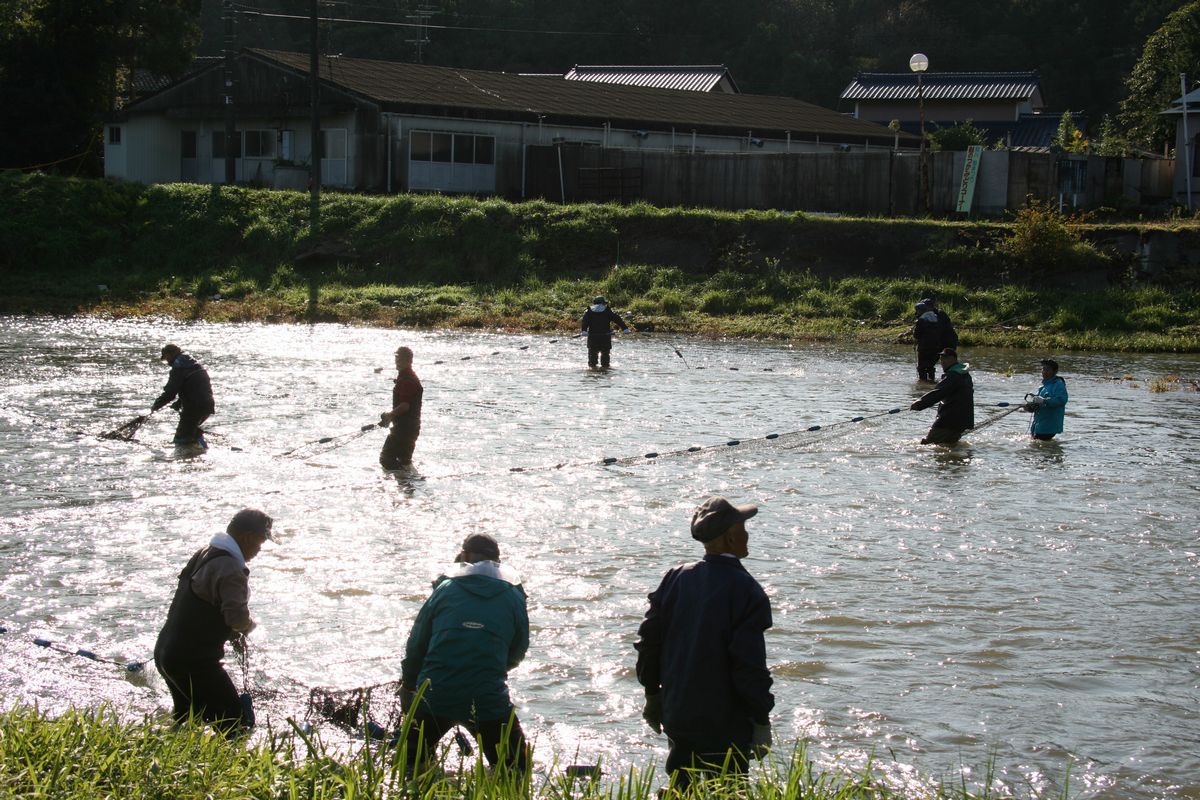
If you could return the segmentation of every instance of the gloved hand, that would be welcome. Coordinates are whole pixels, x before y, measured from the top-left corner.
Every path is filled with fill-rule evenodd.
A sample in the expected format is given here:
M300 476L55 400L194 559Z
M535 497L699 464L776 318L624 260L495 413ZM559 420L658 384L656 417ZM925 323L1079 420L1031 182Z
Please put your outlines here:
M657 733L662 733L662 694L646 695L642 716L651 729Z
M177 399L172 403L170 407L172 410L179 411L182 409L182 403L181 399Z
M1046 398L1039 395L1035 395L1030 398L1030 405L1037 407L1043 406L1046 401Z
M912 411L918 410L918 401L914 401L910 406L909 410L914 410Z
M403 711L407 713L411 710L416 700L416 691L405 684L401 684L399 691L400 700Z
M1033 412L1037 410L1037 406L1030 402L1021 405L1021 410L1027 412Z
M773 743L772 730L769 722L765 724L754 723L753 727L751 745L751 757L758 760L762 760L769 753Z

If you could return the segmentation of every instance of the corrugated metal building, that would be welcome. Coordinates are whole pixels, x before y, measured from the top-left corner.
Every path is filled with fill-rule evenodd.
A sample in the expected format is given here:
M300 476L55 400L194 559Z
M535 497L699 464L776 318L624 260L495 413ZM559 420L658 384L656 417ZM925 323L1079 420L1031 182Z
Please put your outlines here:
M1002 141L1009 147L1046 152L1057 128L1062 112L1046 112L1038 71L1002 71L998 72L927 72L922 74L919 92L917 73L859 73L840 95L843 102L854 102L854 117L885 125L898 119L902 130L918 134L920 97L923 93L927 131L957 125L969 120L977 127L986 130L989 142ZM1086 131L1086 120L1073 114L1077 126Z

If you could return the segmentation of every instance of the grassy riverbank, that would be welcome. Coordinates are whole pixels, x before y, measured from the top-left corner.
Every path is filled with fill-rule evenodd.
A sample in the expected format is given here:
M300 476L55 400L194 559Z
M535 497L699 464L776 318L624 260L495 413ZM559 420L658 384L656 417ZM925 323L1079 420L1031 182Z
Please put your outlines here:
M914 301L934 295L957 322L964 345L1139 351L1200 351L1200 284L1193 268L1176 270L1147 283L1129 259L1106 250L1103 242L1144 235L1150 226L1077 226L1042 209L1010 224L918 220L834 219L773 212L736 213L637 206L565 206L430 196L325 195L322 234L309 236L306 194L189 185L147 186L0 173L0 313L164 314L186 319L359 322L376 325L547 331L572 331L591 296L601 292L640 329L696 335L877 342L895 342L910 327ZM1176 232L1180 248L1200 240L1193 223Z
M554 768L551 776L517 776L468 764L462 772L441 772L417 783L405 780L403 755L374 744L342 756L327 751L315 740L290 729L269 734L265 743L253 746L230 744L193 726L175 730L156 722L130 723L105 710L71 711L56 719L22 706L0 713L0 795L27 799L115 797L131 800L169 798L277 798L281 800L342 800L404 796L413 800L438 798L504 800L654 800L663 774L652 765L594 779L568 777L563 769ZM757 770L746 787L729 781L710 783L686 796L717 800L884 800L913 796L911 787L890 790L873 769L832 774L816 770L799 742L793 754L777 755L765 769ZM990 775L982 774L983 789L977 791L960 784L932 787L924 797L962 799L996 797Z

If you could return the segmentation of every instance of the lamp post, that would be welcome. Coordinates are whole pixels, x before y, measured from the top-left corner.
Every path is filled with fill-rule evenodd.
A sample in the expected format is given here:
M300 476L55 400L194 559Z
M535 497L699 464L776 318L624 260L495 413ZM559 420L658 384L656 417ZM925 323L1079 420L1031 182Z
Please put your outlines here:
M926 138L923 87L922 74L928 69L929 63L928 57L922 53L915 53L909 60L910 70L916 73L917 79L920 128L920 143L919 160L921 205L927 214L929 210L929 185L928 164L926 152Z

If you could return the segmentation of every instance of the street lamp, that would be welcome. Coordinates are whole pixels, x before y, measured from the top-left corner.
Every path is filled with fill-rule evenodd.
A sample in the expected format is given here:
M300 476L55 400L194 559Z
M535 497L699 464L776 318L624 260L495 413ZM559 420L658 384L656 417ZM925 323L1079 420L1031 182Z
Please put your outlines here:
M917 79L921 141L920 145L919 158L921 203L925 211L929 212L929 186L928 165L926 153L926 139L923 88L922 74L930 67L928 57L922 53L913 54L909 61L910 70L916 73Z

